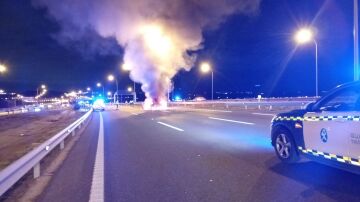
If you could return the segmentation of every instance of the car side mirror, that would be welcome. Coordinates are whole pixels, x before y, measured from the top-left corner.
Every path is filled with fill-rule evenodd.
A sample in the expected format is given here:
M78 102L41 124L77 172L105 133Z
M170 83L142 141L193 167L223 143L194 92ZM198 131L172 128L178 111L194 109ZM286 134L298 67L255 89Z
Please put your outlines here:
M305 107L306 111L311 112L315 111L314 108L315 104L316 103L312 102L308 104L307 103L306 109Z

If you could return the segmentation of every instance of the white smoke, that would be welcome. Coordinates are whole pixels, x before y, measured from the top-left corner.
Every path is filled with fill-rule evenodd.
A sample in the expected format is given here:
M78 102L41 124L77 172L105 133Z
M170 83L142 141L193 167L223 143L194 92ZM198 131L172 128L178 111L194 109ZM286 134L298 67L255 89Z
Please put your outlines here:
M165 96L170 84L171 78L182 68L188 70L193 66L194 56L187 53L202 48L202 30L215 28L229 15L237 13L251 14L257 11L261 0L60 0L33 0L33 4L37 7L46 7L49 14L63 26L60 36L70 39L77 40L90 30L96 32L103 38L115 37L118 43L125 49L124 62L131 70L130 75L131 79L142 84L142 89L148 98L155 102L159 102Z

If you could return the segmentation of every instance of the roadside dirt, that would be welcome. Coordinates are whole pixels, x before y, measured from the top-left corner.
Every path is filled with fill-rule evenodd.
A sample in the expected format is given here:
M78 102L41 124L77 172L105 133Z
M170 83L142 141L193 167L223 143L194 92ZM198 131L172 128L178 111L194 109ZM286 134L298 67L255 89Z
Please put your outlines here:
M70 110L58 110L46 111L22 114L18 114L6 116L0 116L0 170L1 170L28 152L60 131L69 125L85 113L75 111L68 109Z

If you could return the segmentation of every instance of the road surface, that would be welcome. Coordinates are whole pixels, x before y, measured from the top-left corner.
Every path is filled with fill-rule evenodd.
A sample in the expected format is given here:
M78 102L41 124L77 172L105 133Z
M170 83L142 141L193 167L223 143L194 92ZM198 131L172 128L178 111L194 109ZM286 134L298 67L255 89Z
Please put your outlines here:
M198 110L191 111L179 110L155 111L143 111L137 108L123 107L119 110L108 110L104 112L95 112L87 128L59 170L54 174L51 182L38 201L95 201L100 198L109 201L263 201L360 201L360 176L306 160L294 165L283 165L277 159L270 144L269 133L269 126L272 116L269 112L234 111L230 112L226 111Z

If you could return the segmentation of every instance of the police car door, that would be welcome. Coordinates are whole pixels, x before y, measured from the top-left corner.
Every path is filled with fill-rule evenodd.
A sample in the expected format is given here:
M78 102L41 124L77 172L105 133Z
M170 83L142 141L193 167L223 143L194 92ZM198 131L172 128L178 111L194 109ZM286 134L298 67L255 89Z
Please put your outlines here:
M309 149L336 155L348 157L355 153L358 158L360 154L359 147L351 146L351 135L356 139L358 134L360 139L359 121L353 122L354 118L360 114L357 110L359 95L359 89L352 87L340 90L322 101L316 106L315 112L309 112L305 114L303 123L304 135L304 141L306 149ZM356 145L360 147L360 144Z

